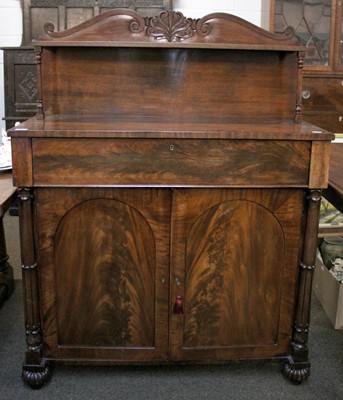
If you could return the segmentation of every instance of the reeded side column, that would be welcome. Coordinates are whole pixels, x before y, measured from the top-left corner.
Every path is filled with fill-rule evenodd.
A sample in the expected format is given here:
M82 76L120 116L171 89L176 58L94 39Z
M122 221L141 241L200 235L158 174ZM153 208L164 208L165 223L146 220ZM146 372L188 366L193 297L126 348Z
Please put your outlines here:
M36 389L41 387L47 379L49 375L49 368L42 360L42 336L40 319L39 298L38 283L37 266L35 252L32 202L33 204L33 194L31 188L19 188L18 192L19 200L20 241L21 245L22 274L23 280L24 303L25 323L27 350L25 354L25 359L22 376L23 380L32 388Z
M310 319L312 282L315 265L316 250L318 231L319 216L321 196L321 190L310 190L307 197L308 205L307 220L306 222L304 247L302 261L300 264L299 288L295 323L294 327L291 354L288 361L283 366L282 371L285 376L295 383L300 383L304 381L309 377L310 371L310 363L308 357L308 334Z

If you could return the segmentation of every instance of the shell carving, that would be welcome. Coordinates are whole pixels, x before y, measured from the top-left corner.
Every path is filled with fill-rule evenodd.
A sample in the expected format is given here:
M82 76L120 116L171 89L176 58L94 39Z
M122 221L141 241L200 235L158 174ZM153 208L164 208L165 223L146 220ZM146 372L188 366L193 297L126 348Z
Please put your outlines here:
M177 39L181 40L186 39L192 36L196 28L195 27L197 21L193 19L184 17L184 15L180 12L174 12L162 11L156 17L146 18L147 32L148 35L157 39L166 39L170 42Z

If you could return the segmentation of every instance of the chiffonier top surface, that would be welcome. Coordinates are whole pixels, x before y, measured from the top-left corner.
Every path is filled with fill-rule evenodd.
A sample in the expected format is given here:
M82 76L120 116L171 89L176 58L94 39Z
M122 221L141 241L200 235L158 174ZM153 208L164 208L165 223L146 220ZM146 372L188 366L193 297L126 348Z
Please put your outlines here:
M334 138L333 134L304 121L296 125L292 120L278 120L240 121L236 119L230 119L214 122L196 120L150 116L86 116L64 115L51 115L42 120L38 120L34 117L17 126L11 130L11 137L39 137L101 138L166 138L173 138L180 139L184 138L205 139L227 139L286 140L330 140Z

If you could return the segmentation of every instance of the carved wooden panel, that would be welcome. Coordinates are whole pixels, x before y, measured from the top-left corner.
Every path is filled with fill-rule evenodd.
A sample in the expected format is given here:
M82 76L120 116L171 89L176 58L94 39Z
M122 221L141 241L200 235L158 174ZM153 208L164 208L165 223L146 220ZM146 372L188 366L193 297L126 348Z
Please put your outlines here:
M106 11L116 8L128 8L136 11L146 16L152 16L165 9L172 9L172 0L22 0L23 6L23 38L22 45L31 45L32 39L37 39L43 31L44 24L49 21L54 23L58 30L64 30L70 28Z
M167 228L170 202L168 192L136 190L119 191L108 189L70 190L62 189L42 190L37 191L38 207L39 242L42 250L41 261L44 269L43 286L43 311L47 345L51 354L67 354L72 351L83 359L94 353L101 358L123 358L123 349L132 349L128 358L162 358L166 357L167 339L167 311L169 271L168 256L169 234ZM49 209L51 218L45 218ZM103 352L103 346L110 350Z
M239 351L240 356L274 356L284 354L288 351L292 323L289 312L294 304L294 298L289 294L295 291L297 262L301 247L302 206L305 194L301 191L264 190L243 190L187 191L177 190L174 194L173 232L172 241L174 248L172 265L173 271L171 286L173 302L177 296L182 296L184 315L173 314L171 320L173 331L172 341L173 357L185 359L200 359L208 357L211 350L213 359L224 359L229 356L234 358Z
M5 117L7 129L8 128L12 127L16 121L22 121L32 116L36 113L37 91L37 75L35 59L33 51L30 49L16 48L4 49L4 66L5 112L6 116Z

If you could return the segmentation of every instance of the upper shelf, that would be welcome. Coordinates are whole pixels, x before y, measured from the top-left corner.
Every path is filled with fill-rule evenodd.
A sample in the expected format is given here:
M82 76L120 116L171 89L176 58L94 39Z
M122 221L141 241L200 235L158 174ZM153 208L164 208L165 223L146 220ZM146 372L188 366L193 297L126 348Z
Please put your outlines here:
M248 22L236 16L224 13L212 13L200 19L193 19L185 17L181 12L169 11L161 11L156 17L144 17L132 10L114 9L98 15L87 21L69 29L59 32L55 31L53 23L47 22L44 27L44 35L32 43L37 46L78 46L141 47L169 47L235 49L270 50L285 51L300 51L307 49L301 46L294 35L294 28L288 27L283 34L277 34L267 31Z

